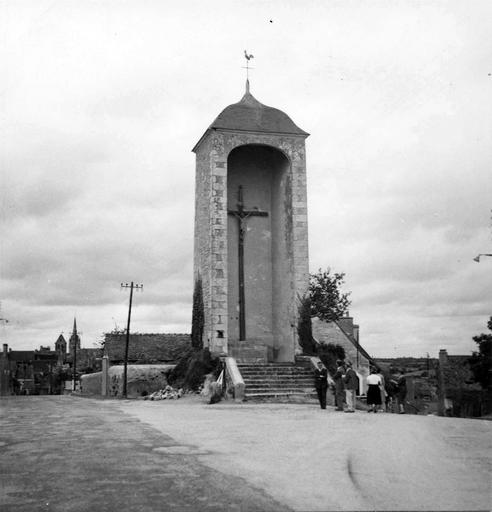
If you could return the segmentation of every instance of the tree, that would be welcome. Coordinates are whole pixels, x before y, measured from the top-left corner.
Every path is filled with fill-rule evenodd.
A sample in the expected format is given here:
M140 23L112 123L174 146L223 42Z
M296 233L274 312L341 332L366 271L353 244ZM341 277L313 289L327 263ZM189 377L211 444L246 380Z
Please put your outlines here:
M305 355L312 355L316 354L318 349L317 344L312 335L312 328L311 317L317 317L328 322L332 322L340 318L346 313L351 302L348 298L350 293L342 293L339 288L344 282L345 273L330 275L330 268L323 272L320 268L318 273L310 275L309 289L308 293L303 296L298 298L298 324L297 328L299 339L299 343Z
M347 312L351 302L348 297L350 293L342 293L340 288L344 281L345 273L335 273L331 276L329 267L326 271L319 269L317 273L310 275L309 292L311 307L311 317L316 316L325 321L332 322L339 319Z
M312 335L311 310L311 303L310 296L306 294L298 299L299 300L298 311L298 325L297 329L299 338L299 343L302 349L304 355L316 355L317 351L316 343Z
M195 282L195 284L193 295L192 325L191 340L192 347L197 350L201 350L203 347L204 314L204 308L202 284L202 280L199 274Z
M492 334L487 334L483 333L472 338L478 344L478 352L474 352L469 360L471 370L474 376L475 381L481 385L484 390L491 386L492 358ZM490 331L492 331L492 315L488 321L487 326Z

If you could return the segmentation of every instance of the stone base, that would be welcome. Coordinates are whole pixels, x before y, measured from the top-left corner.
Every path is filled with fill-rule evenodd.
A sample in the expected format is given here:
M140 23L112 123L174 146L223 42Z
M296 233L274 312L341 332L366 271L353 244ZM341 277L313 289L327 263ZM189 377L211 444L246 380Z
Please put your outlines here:
M268 354L266 345L262 342L257 340L244 340L242 341L236 340L234 341L229 341L228 346L228 355L235 358L237 362L246 363L268 363Z

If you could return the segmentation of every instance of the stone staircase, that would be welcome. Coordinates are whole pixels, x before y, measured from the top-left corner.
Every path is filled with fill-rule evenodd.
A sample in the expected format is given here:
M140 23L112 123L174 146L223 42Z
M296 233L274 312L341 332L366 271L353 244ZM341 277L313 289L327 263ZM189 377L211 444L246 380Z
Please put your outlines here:
M291 402L303 403L312 402L317 402L317 395L314 386L314 378L313 371L309 368L301 366L297 366L293 363L238 363L237 365L245 384L245 401Z

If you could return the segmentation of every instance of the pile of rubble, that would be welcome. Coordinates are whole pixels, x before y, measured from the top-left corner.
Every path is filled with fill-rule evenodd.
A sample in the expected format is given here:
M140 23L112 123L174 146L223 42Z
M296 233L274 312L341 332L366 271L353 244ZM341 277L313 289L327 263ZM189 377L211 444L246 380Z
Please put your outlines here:
M169 385L168 385L163 389L156 391L149 395L144 397L144 400L155 400L176 399L180 399L184 392L182 388L176 390L176 389Z

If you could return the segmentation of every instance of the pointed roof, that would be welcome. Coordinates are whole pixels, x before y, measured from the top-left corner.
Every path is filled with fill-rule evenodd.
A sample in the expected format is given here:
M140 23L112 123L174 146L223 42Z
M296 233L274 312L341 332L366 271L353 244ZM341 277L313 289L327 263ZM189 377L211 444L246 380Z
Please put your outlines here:
M77 335L77 331L76 318L74 317L73 333L75 335Z
M282 134L299 136L306 138L309 134L297 126L288 115L278 109L264 105L257 100L250 92L249 83L247 80L245 93L239 102L230 105L223 110L212 123L193 149L195 151L207 133L213 130L224 130L254 132Z
M65 343L66 345L66 341L63 335L64 334L60 334L56 341L56 344L61 343Z

